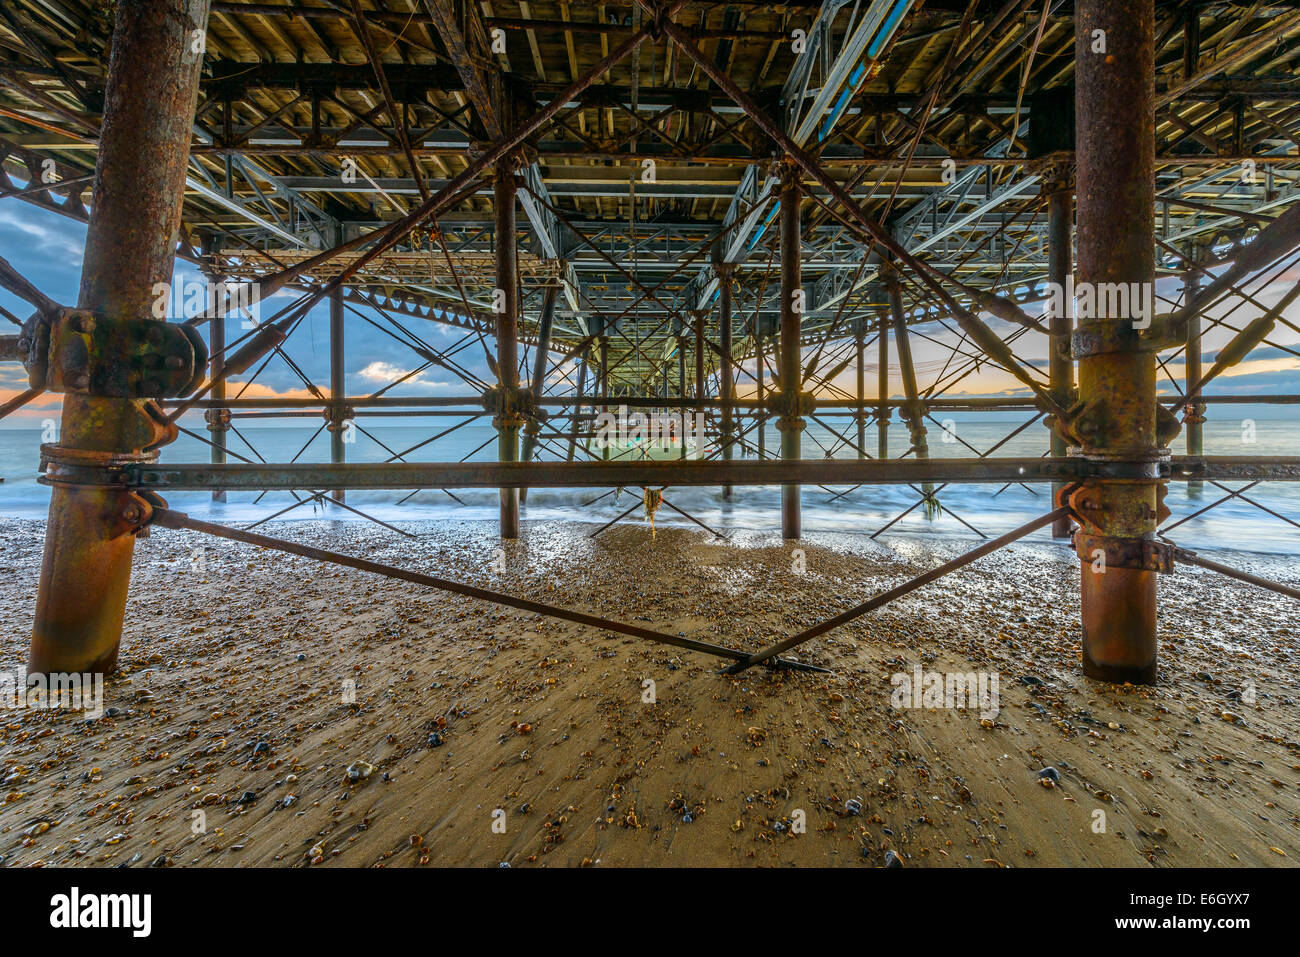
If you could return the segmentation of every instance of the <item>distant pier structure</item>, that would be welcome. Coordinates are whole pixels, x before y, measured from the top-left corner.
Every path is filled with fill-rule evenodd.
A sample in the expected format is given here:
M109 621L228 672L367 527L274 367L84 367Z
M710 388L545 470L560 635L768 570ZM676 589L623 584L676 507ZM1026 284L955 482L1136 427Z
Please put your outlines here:
M0 197L88 224L78 301L58 302L0 258L0 285L25 306L5 310L0 359L25 366L28 387L0 406L8 416L47 392L62 395L62 429L41 455L51 501L29 664L32 672L111 671L118 654L135 537L150 527L195 529L715 655L734 673L756 665L813 668L782 654L1039 528L1071 540L1080 560L1083 670L1097 679L1151 683L1157 676L1157 577L1190 562L1300 599L1300 592L1199 557L1164 503L1168 483L1189 483L1210 508L1259 484L1300 480L1300 456L1204 455L1202 422L1236 402L1298 403L1300 396L1216 392L1219 377L1253 356L1296 356L1300 244L1300 5L1138 0L805 0L612 0L592 3L438 0L8 0L0 5ZM647 510L683 487L783 486L779 523L786 540L801 536L801 489L909 485L925 513L965 523L938 501L944 485L971 482L1041 489L1044 513L946 564L759 651L707 643L194 519L166 506L169 490L291 491L299 502L362 515L348 489L500 489L500 535L517 539L527 488L644 488ZM330 463L266 462L239 427L241 418L314 418L330 441ZM949 433L945 416L978 409L1019 413L1006 438L1037 428L1046 455L1013 459ZM609 412L674 416L681 456L640 457L598 440ZM351 390L345 326L387 346L393 380L364 394ZM348 462L351 443L379 443L365 420L395 414L428 426L428 442ZM439 453L459 427L492 423L495 459L467 462ZM329 381L308 375L306 316L328 309ZM211 447L209 463L160 464L159 453L183 431ZM244 393L269 368L293 370L303 398ZM166 292L179 258L201 277L197 308ZM418 394L420 371L462 384L455 396ZM971 398L978 377L993 375L999 398ZM935 454L938 438L965 446L959 456ZM703 422L703 440L687 455L687 431Z

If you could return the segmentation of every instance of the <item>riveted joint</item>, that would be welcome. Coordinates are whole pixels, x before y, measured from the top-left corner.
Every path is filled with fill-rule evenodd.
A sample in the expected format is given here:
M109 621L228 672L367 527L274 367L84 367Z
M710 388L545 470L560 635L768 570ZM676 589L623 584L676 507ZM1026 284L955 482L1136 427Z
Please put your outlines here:
M207 428L210 432L226 432L231 428L232 416L230 409L213 409L205 410L204 417Z
M534 417L540 418L544 417L536 404L535 396L530 389L513 386L493 386L484 391L482 400L485 410L494 414L494 425L498 419L508 423L517 420L516 428L523 424L524 419Z
M75 393L114 398L158 398L188 395L200 386L208 358L207 345L194 327L151 318L119 320L101 316L88 309L64 309L52 316L33 316L24 327L22 338L28 347L26 365L31 386L59 393Z
M768 408L778 416L777 426L779 430L787 430L802 431L805 426L805 416L811 415L816 410L816 400L811 392L793 392L779 391L771 394L768 398Z
M355 409L350 405L340 402L332 402L323 409L323 417L327 424L326 428L330 432L340 432L348 428L348 422L356 418Z
M1110 536L1091 533L1080 529L1075 532L1073 541L1076 553L1082 561L1095 563L1103 559L1105 568L1126 568L1167 573L1174 572L1174 546L1151 536L1135 537Z

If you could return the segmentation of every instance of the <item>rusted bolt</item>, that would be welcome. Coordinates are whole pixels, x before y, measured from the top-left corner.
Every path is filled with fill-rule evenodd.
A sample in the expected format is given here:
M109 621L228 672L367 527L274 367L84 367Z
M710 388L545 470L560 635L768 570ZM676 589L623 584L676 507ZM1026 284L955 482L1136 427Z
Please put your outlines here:
M122 517L129 523L134 524L142 520L144 516L144 512L141 506L136 502L130 502L123 508Z

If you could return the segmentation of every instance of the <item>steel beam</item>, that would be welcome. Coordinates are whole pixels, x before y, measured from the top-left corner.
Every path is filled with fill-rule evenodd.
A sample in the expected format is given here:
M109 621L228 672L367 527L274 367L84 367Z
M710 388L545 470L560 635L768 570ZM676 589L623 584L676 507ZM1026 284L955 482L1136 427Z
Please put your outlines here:
M219 468L204 464L137 464L95 471L51 463L46 473L48 483L61 486L93 479L130 489L172 490L245 490L324 488L378 489L535 487L552 488L661 486L666 487L717 487L728 483L753 486L792 483L834 485L964 482L983 484L1101 481L1194 480L1300 482L1300 456L1243 457L1172 457L1169 462L1092 462L1079 458L1056 459L1037 456L1009 458L864 459L733 461L713 460L613 461L502 463L417 462L325 464L234 464Z

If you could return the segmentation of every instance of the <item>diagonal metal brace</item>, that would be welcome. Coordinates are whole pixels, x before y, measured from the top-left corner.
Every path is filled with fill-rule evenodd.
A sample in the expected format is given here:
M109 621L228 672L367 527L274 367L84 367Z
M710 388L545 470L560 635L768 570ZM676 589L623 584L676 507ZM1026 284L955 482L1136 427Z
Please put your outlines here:
M428 575L334 552L190 518L187 514L163 507L153 508L151 523L162 527L203 532L214 536L356 569L522 610L659 643L671 645L740 662L749 657L743 651L640 627ZM775 666L805 672L830 673L828 669L800 662L777 659Z
M726 670L727 674L736 674L814 638L893 601L966 565L1070 514L1069 507L1061 507L955 558L948 562L821 623L754 653Z

